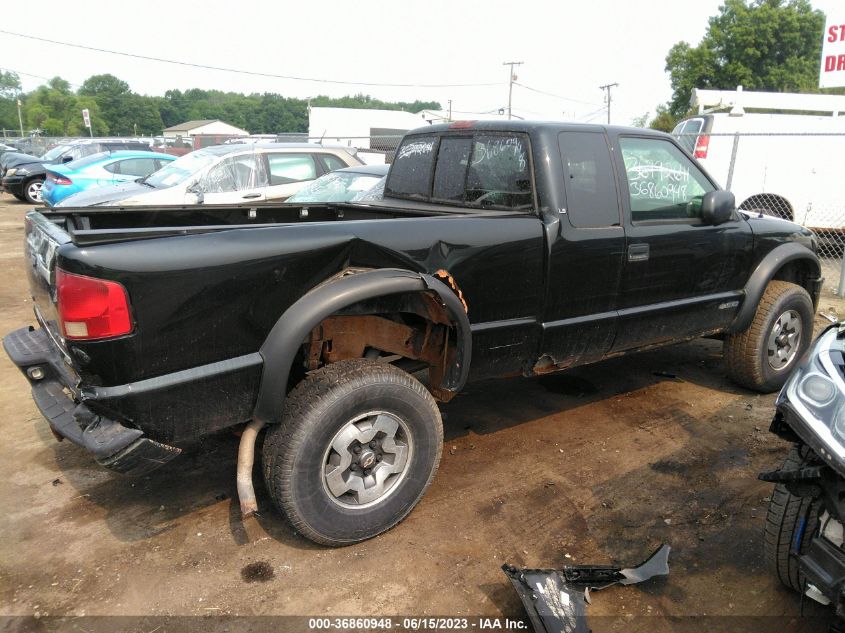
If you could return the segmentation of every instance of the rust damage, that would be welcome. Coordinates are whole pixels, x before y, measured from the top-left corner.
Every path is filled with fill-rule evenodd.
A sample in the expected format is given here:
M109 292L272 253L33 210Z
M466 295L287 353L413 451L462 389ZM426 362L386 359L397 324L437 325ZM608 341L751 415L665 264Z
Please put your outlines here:
M468 305L461 290L453 276L448 271L441 269L434 273L434 276L447 284L457 296L464 308L464 311L468 313Z
M323 365L347 359L365 357L369 350L423 362L429 366L429 389L434 397L444 402L450 400L456 394L441 387L446 371L454 359L454 350L450 344L449 332L450 327L436 301L429 297L426 303L426 312L430 319L426 319L424 326L419 328L379 315L340 315L328 317L313 329L306 345L306 368L311 371Z

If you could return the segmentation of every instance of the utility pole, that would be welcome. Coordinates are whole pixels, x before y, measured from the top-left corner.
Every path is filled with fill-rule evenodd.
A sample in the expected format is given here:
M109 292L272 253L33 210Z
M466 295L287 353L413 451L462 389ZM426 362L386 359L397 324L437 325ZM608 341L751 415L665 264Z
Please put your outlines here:
M448 112L448 122L452 122L452 101L450 98L448 101L448 107L449 105Z
M22 138L24 137L23 127L22 123L21 106L22 104L20 98L17 98L17 109L19 120L20 129L20 133Z
M514 72L514 66L522 65L524 62L505 62L502 64L510 67L509 78L509 85L508 108L508 119L510 120L512 117L512 89L513 83L516 78Z
M607 104L607 123L610 124L611 108L611 99L612 101L611 92L611 88L620 86L619 84L614 82L614 83L603 85L599 88L606 91L605 100Z

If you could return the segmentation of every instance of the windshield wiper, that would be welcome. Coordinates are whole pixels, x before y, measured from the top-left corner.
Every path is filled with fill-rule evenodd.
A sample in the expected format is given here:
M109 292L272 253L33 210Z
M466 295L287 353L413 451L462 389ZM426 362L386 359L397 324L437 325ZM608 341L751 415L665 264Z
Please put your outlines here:
M144 177L136 180L135 181L136 183L141 184L147 186L151 188L157 188L153 185L146 181L148 177Z

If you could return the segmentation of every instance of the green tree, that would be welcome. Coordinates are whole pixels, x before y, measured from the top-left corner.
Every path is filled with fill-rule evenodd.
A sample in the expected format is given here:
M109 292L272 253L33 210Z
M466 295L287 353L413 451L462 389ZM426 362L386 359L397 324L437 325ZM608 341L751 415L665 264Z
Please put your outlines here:
M11 71L7 72L0 70L0 128L7 129L17 130L19 126L17 111L17 99L20 93L21 87L19 76L15 73Z
M678 42L670 50L666 59L666 69L670 74L673 95L668 105L668 113L677 119L687 112L693 88L732 89L739 85L749 90L771 91L816 92L824 16L820 11L813 9L808 0L726 0L716 16L710 18L707 30L701 42L694 47L685 42Z

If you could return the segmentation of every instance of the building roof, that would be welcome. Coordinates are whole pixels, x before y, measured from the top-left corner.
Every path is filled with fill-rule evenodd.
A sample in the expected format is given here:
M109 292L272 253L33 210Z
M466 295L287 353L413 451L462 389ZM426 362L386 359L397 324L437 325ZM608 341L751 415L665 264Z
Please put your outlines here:
M164 132L170 132L189 131L218 121L220 120L194 120L192 121L188 121L171 127L165 128Z

